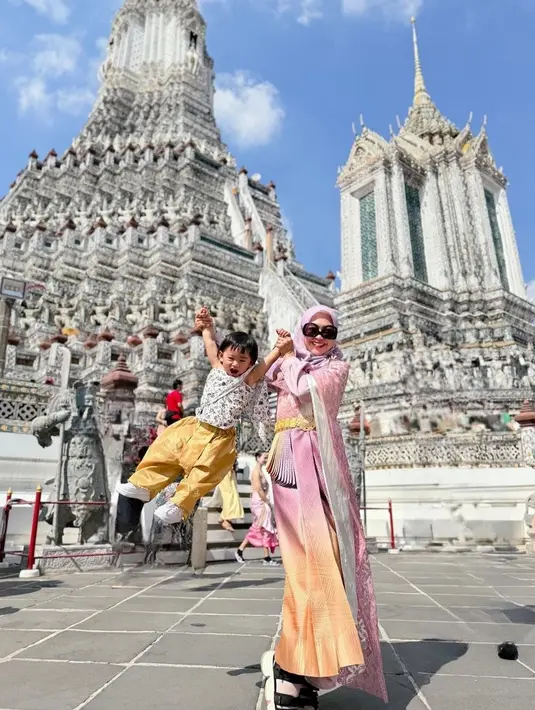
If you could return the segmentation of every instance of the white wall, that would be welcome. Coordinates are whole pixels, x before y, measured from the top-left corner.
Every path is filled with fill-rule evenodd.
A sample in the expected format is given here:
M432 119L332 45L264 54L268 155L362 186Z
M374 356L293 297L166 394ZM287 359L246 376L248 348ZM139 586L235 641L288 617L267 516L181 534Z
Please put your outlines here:
M526 500L535 490L535 471L528 467L503 469L493 468L430 468L371 470L366 471L367 507L386 507L389 499L393 500L394 528L398 539L419 539L426 542L432 539L464 538L493 539L521 543L525 537L524 517ZM390 536L387 510L368 512L368 535L387 540Z

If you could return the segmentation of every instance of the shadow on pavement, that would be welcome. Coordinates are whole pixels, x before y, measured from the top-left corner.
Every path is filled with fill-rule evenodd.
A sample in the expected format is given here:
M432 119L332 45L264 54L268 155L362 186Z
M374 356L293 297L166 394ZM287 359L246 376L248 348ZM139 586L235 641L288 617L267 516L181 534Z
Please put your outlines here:
M512 623L516 624L535 625L535 606L531 605L526 605L513 608L509 608L501 610L504 616Z
M13 607L0 607L0 617L9 615L17 613L19 610L19 608Z
M441 641L432 638L420 641L398 642L392 644L382 643L382 646L389 700L386 706L382 701L367 694L346 688L340 688L322 696L320 702L321 710L352 710L357 707L361 710L380 710L387 707L391 710L406 710L412 701L418 694L411 680L420 688L428 684L434 674L438 672L446 665L461 658L468 650L468 644ZM418 671L417 677L409 676L399 664L396 655L400 657L405 667L411 673L416 664Z
M51 581L32 581L31 583L23 582L19 582L15 579L5 579L0 584L0 597L12 597L36 592L43 589L60 587L63 583L60 581L49 580Z

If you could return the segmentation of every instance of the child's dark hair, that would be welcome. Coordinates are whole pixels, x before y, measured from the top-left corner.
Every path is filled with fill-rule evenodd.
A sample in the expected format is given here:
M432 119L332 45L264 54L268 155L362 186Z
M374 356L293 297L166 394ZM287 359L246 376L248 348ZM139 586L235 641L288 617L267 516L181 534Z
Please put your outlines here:
M254 364L258 359L258 345L255 339L247 333L243 332L232 332L227 334L219 346L219 352L222 353L229 349L236 350L249 356Z
M175 390L179 388L177 387L182 387L183 383L181 379L175 379L173 382L172 386L173 390Z

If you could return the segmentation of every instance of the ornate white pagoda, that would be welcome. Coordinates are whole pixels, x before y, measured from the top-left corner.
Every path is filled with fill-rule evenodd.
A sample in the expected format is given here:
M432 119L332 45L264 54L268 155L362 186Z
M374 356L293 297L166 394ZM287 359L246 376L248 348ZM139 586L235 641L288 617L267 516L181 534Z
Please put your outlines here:
M523 467L529 458L509 417L518 413L524 400L532 399L534 379L535 306L528 302L507 197L507 182L502 169L497 167L490 151L485 122L477 135L472 132L471 120L460 130L441 114L428 93L421 68L416 30L413 24L415 68L414 98L405 122L386 139L364 126L354 141L347 164L339 170L338 183L341 192L342 290L337 302L343 317L344 348L352 366L344 416L349 419L355 407L363 400L370 431L366 455L372 498L384 501L392 495L410 519L423 521L424 527L468 503L463 519L503 521L505 527L517 519L519 501L523 502L532 488L533 471ZM482 513L482 505L501 508Z
M138 420L150 422L175 376L184 378L188 404L195 404L206 371L201 338L189 337L195 310L204 303L211 308L220 329L250 330L265 346L277 325L292 327L300 310L318 301L330 302L334 275L330 281L308 273L295 261L293 246L284 228L273 182L265 186L240 169L224 144L214 118L214 66L206 47L206 27L195 0L125 0L113 23L106 60L101 69L102 87L85 127L61 155L52 149L44 159L33 152L0 204L0 274L45 284L44 294L30 296L13 309L7 354L6 378L58 385L63 345L73 354L71 378L100 379L123 354L139 380L136 408ZM0 421L13 418L6 403Z

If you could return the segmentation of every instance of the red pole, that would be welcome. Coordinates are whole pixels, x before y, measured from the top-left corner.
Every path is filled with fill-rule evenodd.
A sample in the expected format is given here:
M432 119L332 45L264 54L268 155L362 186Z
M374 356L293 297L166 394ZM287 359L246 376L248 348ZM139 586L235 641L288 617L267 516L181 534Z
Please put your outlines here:
M390 526L390 537L391 549L395 550L396 548L395 533L394 529L393 506L391 498L388 502L388 507Z
M0 562L3 562L5 557L5 547L7 535L8 524L11 507L10 503L12 496L12 490L13 489L9 488L6 495L6 499L4 507L3 512L0 531Z
M31 531L28 553L27 568L29 570L33 570L35 561L35 555L39 518L41 506L41 498L42 490L41 486L37 486L34 503L33 512Z

